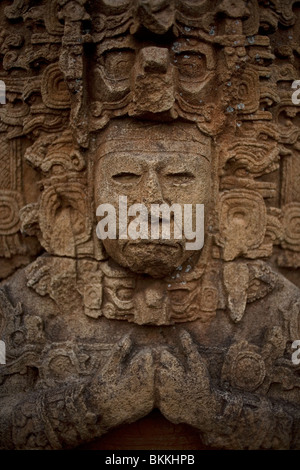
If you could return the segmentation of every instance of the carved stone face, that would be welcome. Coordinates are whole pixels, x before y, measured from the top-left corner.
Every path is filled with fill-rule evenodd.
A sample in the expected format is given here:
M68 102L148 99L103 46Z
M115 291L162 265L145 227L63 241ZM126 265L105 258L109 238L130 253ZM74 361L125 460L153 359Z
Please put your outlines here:
M204 204L205 209L209 206L211 181L210 144L209 138L199 132L194 125L183 123L160 124L128 121L115 121L106 131L96 153L95 182L95 201L97 206L108 203L115 206L118 218L119 196L127 196L127 207L137 203L143 204L150 213L152 204L179 204L184 214L183 204L192 204L194 217L196 204ZM149 226L149 239L120 239L117 223L117 238L102 240L106 251L117 263L137 273L147 273L154 277L165 277L196 253L191 250L186 250L185 228L183 223L182 239L174 237L174 216L171 212L170 239L152 239L150 229L150 214L147 222ZM128 217L128 223L135 217Z

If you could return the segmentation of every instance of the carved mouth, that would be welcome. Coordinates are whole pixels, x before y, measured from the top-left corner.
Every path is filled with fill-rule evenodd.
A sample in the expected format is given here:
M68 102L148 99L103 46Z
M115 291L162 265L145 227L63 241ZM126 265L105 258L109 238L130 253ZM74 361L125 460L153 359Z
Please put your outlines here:
M130 240L125 243L122 248L123 253L130 249L134 249L135 251L144 250L151 250L160 251L160 248L165 251L166 250L169 252L173 252L173 254L178 254L179 251L182 252L183 248L182 242L176 242L169 240Z
M122 248L122 252L123 256L126 260L126 266L134 272L139 273L148 274L155 278L159 278L164 277L174 270L176 266L180 264L184 253L184 247L182 242L176 242L168 240L137 240L135 241L131 240L126 242Z

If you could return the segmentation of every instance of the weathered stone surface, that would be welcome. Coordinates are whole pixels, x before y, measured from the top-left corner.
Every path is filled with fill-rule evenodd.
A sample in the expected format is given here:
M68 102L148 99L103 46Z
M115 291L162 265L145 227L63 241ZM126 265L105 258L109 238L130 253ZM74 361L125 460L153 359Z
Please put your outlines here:
M259 1L212 2L119 0L68 0L20 1L4 0L0 5L0 78L6 85L6 104L0 104L0 277L0 338L6 345L6 364L0 365L0 449L54 449L75 448L101 436L121 424L132 423L158 409L171 422L193 426L207 447L231 449L300 449L300 365L292 362L293 342L300 339L300 204L299 105L292 102L292 83L299 78L300 9L296 1L268 5ZM205 242L202 250L186 250L186 239L123 240L119 231L115 239L99 240L96 233L98 204L118 204L119 196L127 196L128 207L133 204L205 204Z

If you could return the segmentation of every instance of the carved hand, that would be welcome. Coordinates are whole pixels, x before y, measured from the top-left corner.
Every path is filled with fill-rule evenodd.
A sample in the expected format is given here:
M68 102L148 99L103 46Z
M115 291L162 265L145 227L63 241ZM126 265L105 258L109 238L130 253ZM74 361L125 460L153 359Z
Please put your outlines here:
M166 418L175 423L183 422L202 429L207 430L210 426L215 415L216 409L215 399L210 387L210 381L208 372L204 361L192 340L190 335L186 331L182 331L180 338L186 360L184 365L168 351L164 349L161 355L161 364L158 375L159 408Z
M152 353L150 349L144 349L137 353L132 355L132 342L128 336L125 336L113 349L110 357L100 374L92 383L89 389L90 399L90 406L95 412L99 411L103 418L101 425L110 428L126 422L132 422L146 415L153 409L154 401L154 370Z

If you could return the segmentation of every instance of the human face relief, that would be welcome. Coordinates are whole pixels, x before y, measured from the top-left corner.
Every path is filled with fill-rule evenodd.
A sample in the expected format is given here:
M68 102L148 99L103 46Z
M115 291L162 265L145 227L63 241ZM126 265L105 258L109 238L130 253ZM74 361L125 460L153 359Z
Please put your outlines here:
M184 215L185 205L190 205L192 212L193 229L195 233L195 212L197 204L204 204L204 208L209 204L210 196L210 175L211 171L209 159L195 152L195 143L184 142L184 149L176 150L176 141L172 143L172 149L162 141L150 142L144 142L142 151L140 142L130 141L131 150L116 151L105 155L97 161L95 175L95 199L97 207L102 204L111 204L116 210L116 239L107 238L102 241L107 252L115 261L137 273L147 273L154 277L163 277L169 274L192 255L193 251L186 249L186 231ZM159 230L159 237L153 233L152 216L151 208L163 204L169 207L176 205L182 215L175 211L170 211L169 235L165 239L162 235L162 225L169 212L161 213L156 220ZM137 239L130 236L130 226L134 218L130 208L135 204L143 205L145 212L138 212L146 228L146 236ZM120 197L126 197L126 215L128 219L126 227L126 238L120 226L125 227L120 223ZM181 234L178 225L179 219L183 221Z

